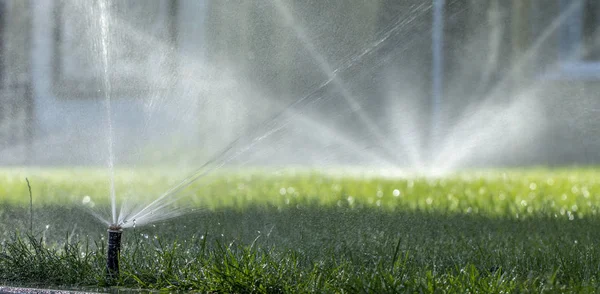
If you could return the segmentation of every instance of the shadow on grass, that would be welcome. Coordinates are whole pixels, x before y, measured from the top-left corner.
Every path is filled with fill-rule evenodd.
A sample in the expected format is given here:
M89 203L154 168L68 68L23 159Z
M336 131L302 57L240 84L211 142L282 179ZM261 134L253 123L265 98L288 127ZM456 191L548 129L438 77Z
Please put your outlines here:
M120 284L127 287L234 292L258 292L337 291L341 289L353 292L437 291L472 291L479 292L566 290L596 290L599 278L600 252L596 245L600 238L599 221L593 218L572 219L537 216L524 219L487 217L465 214L446 215L438 213L411 211L392 212L378 209L354 209L335 207L297 207L285 209L261 206L238 210L198 211L173 220L127 230L123 233L122 274ZM0 215L0 230L3 240L0 261L0 279L9 283L102 286L104 274L104 249L106 228L82 209L49 206L35 210L33 237L18 237L15 232L27 233L28 209L4 206Z

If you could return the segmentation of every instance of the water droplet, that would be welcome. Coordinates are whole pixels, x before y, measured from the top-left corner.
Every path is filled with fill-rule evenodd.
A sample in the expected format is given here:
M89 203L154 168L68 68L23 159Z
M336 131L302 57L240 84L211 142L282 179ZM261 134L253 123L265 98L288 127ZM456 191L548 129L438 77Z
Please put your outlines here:
M525 200L521 200L520 204L522 205L520 206L527 206L527 201Z
M429 206L430 205L433 203L433 199L430 197L429 196L426 200L426 202Z
M582 193L584 197L585 198L589 198L590 196L590 192L586 189L585 188L582 192Z
M48 223L45 227L47 231L48 230L50 226Z
M533 191L537 189L537 184L534 182L533 182L529 184L529 189Z
M281 188L279 191L280 195L285 195L286 193L286 189L285 188Z
M348 195L347 200L349 204L349 205L353 205L355 200L354 201L354 197L350 196L349 197Z
M145 234L142 236L146 239L147 239L150 237L146 234Z
M393 196L395 197L399 197L401 193L400 192L398 189L394 189L393 192Z
M84 196L82 200L82 204L89 204L91 200L91 197L86 195L87 196Z
M133 219L132 223L133 221L133 228L137 227L136 226L136 219Z

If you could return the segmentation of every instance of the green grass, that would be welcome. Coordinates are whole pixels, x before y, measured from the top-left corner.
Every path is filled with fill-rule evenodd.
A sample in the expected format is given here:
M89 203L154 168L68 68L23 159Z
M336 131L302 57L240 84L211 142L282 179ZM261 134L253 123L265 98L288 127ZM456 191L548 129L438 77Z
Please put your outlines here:
M125 231L119 287L220 292L479 292L552 292L561 291L594 292L599 290L600 262L598 208L600 204L600 171L593 169L572 169L550 170L473 171L436 179L419 178L349 177L305 171L286 170L275 173L264 170L226 171L192 185L175 205L201 208L179 218ZM108 204L107 173L101 170L78 169L31 170L0 170L0 283L17 285L106 288L105 273L106 228L95 220L79 203L88 194L100 210ZM118 170L117 192L138 201L151 200L183 177L183 172L158 170ZM29 233L29 199L25 176L31 180L34 202L34 231Z

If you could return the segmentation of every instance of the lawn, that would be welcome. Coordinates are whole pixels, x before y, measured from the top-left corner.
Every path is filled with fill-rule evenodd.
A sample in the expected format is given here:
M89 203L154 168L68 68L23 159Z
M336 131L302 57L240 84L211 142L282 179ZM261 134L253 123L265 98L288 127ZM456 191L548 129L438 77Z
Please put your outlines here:
M384 173L372 173L345 175L338 170L325 171L284 169L225 170L202 179L181 192L173 207L186 208L186 214L170 220L125 230L118 287L201 291L206 292L425 292L448 291L454 292L577 291L592 292L600 290L600 251L595 245L599 242L600 169L552 169L467 171L443 177L429 178L412 175L401 177ZM0 169L0 284L94 289L108 286L105 276L106 226L96 220L82 203L86 196L95 204L94 211L101 213L108 209L108 178L105 169ZM184 177L185 171L162 169L123 169L116 172L116 188L119 199L128 198L131 204L151 201ZM29 196L25 176L32 182L33 220L30 224Z

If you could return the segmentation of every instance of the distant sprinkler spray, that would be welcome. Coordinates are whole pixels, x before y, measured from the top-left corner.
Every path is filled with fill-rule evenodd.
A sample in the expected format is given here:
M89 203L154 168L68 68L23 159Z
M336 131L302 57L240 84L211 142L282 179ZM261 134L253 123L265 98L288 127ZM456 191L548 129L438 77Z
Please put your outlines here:
M117 279L119 275L119 259L121 244L122 227L118 225L114 224L108 227L108 241L107 264L107 277L109 281L113 281Z
M437 142L440 131L440 111L442 103L443 93L444 65L444 11L446 3L446 0L433 0L433 12L432 35L432 81L431 90L432 94L431 101L431 114L430 133L429 152L432 153L434 146L439 142Z

